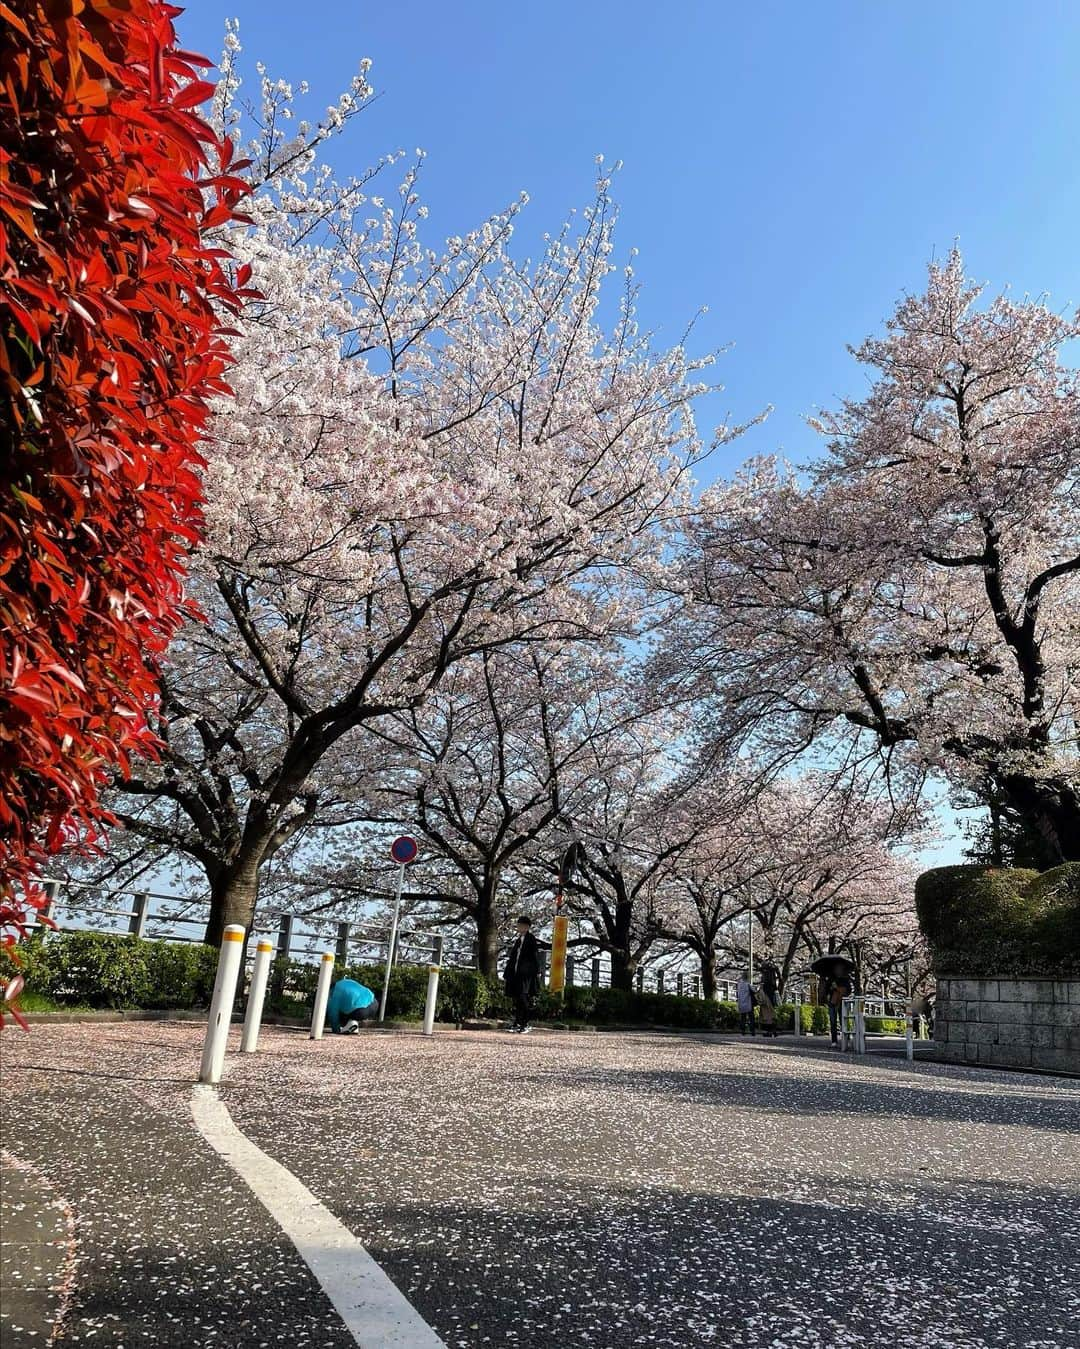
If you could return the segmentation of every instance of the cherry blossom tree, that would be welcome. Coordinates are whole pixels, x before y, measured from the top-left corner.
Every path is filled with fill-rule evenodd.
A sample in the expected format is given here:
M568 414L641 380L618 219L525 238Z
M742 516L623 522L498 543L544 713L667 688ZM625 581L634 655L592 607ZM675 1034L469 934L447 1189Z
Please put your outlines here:
M700 963L705 996L715 996L718 965L747 967L752 926L757 957L768 956L778 964L782 990L792 974L802 973L815 956L834 950L880 950L893 949L913 920L913 875L904 853L896 851L897 820L887 804L875 801L867 788L840 790L833 774L817 773L794 779L762 780L744 764L721 784L707 777L683 801L683 814L700 819L700 826L679 855L660 921L662 935L688 948Z
M682 771L688 752L683 718L651 707L646 699L638 716L623 721L608 735L592 740L586 762L591 791L579 795L574 811L563 814L566 837L573 850L574 866L562 880L568 915L578 923L570 944L607 952L611 961L611 987L630 991L636 970L666 932L678 860L701 831L702 820L690 805L698 800L691 791L693 776ZM551 880L560 868L561 849L547 862Z
M565 843L564 822L576 814L579 801L592 790L596 745L614 733L620 716L632 718L617 656L600 648L531 645L490 651L455 666L425 703L369 726L384 785L369 795L373 820L404 824L424 840L440 863L435 890L412 896L414 911L441 923L459 924L463 915L474 928L478 967L494 978L501 937L512 913L533 902L532 865L538 856L554 862Z
M182 823L183 844L206 872L212 898L211 941L227 922L251 923L263 866L342 795L332 772L360 726L421 707L455 666L512 645L606 640L635 631L639 579L656 572L683 504L687 472L703 453L691 412L700 366L679 347L658 354L636 324L630 276L613 328L601 327L597 308L612 265L615 213L603 175L591 207L548 240L536 262L516 261L508 247L519 204L438 250L424 246L416 165L383 198L366 181L336 185L316 160L318 129L302 125L295 143L282 136L293 91L263 77L262 141L248 155L268 168L251 206L255 225L228 240L263 296L239 317L231 397L218 401L211 427L215 447L207 472L207 541L197 558L195 592L209 622L184 634L170 673L171 700L158 729L166 748L159 769L117 786L130 797L155 801L150 837L158 837L162 807ZM327 125L355 110L362 92L326 118ZM130 829L147 830L137 809L124 812ZM219 114L228 125L234 78Z
M898 796L917 796L927 777L944 778L956 791L995 795L1028 822L1047 863L1079 855L1080 823L1077 739L1077 665L1080 568L1080 386L1061 349L1080 329L1037 302L999 298L986 305L955 254L931 270L927 290L900 303L883 338L870 339L854 354L876 377L868 395L814 419L828 440L826 455L804 475L765 459L707 493L689 535L684 574L687 599L666 657L688 693L712 699L716 726L774 759L794 758L811 747L848 766L876 761Z

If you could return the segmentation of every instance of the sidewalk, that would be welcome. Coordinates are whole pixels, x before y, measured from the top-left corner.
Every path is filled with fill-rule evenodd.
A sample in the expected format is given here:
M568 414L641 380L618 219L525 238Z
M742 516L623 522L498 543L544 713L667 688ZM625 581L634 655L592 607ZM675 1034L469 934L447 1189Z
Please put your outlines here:
M356 1349L336 1312L288 1239L233 1171L208 1148L191 1121L190 1097L198 1066L198 1028L180 1023L146 1026L44 1027L4 1047L3 1136L16 1168L4 1167L3 1349L30 1349L51 1343L55 1318L61 1321L60 1344L163 1349L260 1349L267 1345L288 1345L293 1349ZM75 1295L65 1307L56 1211L48 1205L58 1199L76 1216L74 1240L67 1252ZM54 1188L45 1190L38 1178L46 1170Z
M6 1153L0 1156L0 1289L3 1295L0 1310L0 1342L4 1347L25 1342L47 1346L63 1321L73 1281L75 1244L73 1214L44 1178Z

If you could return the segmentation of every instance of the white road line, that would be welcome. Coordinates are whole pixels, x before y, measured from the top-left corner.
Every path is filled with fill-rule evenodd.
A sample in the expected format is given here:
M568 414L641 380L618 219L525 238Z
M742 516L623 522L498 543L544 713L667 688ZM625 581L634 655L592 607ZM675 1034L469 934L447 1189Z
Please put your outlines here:
M288 1170L260 1150L239 1130L213 1087L195 1086L191 1103L195 1124L214 1150L236 1171L294 1244L361 1349L447 1349L441 1340L348 1229Z

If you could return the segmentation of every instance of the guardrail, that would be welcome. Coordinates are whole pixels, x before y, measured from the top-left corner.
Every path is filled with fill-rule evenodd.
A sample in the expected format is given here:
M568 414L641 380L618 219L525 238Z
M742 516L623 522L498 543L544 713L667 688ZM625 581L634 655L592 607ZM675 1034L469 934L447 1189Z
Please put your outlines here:
M106 888L79 881L49 879L43 883L48 898L43 914L52 922L39 924L43 930L114 932L152 940L201 943L210 915L210 898L190 898L149 890ZM312 918L299 912L280 915L274 940L274 959L289 959L317 965L324 950L332 949L339 964L384 963L388 954L389 924ZM636 970L633 985L636 991L699 998L704 997L701 975L659 966L641 966ZM565 986L600 989L611 987L611 960L606 954L581 957L567 954ZM431 959L437 937L427 930L399 930L395 946L395 962L425 963ZM445 939L443 966L476 968L475 952ZM735 980L719 979L716 996L721 1001L735 1001ZM867 1015L890 1015L884 1000L867 1000ZM807 1002L806 990L790 983L784 1000ZM542 982L546 982L547 952L541 948ZM249 960L253 957L249 940L245 947ZM259 932L265 931L266 923L258 923Z

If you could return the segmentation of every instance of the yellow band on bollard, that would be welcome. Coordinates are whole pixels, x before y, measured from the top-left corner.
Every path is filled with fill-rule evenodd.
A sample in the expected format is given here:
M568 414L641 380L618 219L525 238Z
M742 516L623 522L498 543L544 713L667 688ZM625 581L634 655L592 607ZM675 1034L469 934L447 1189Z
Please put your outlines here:
M429 965L428 968L429 973L436 973L436 974L441 972L441 967L437 965Z
M329 952L324 952L321 957L324 962L329 961L333 962L335 958L334 954Z
M232 931L226 930L223 935L223 941L243 942L244 938L244 933L241 931Z
M258 951L265 951L269 952L274 950L273 944L269 942L259 942L257 948Z

